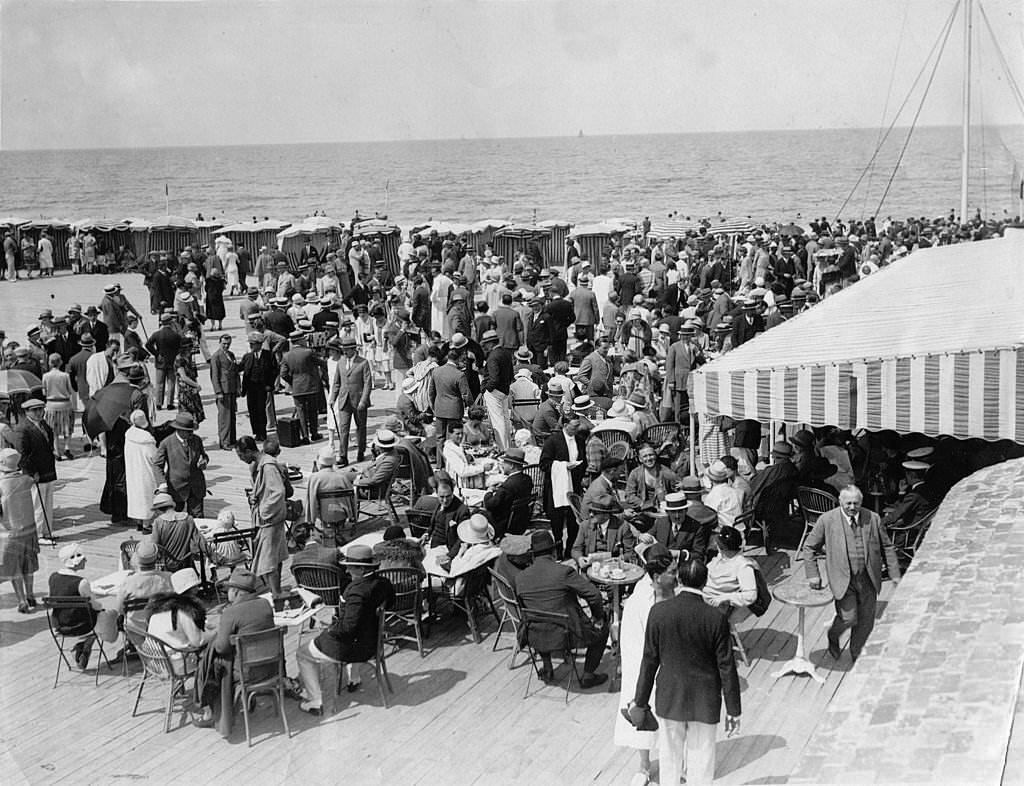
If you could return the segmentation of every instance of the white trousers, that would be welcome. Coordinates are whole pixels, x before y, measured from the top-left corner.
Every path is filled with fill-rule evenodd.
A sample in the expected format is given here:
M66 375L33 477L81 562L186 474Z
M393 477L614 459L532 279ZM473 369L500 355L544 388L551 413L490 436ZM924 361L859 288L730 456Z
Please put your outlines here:
M54 506L54 482L49 482L35 484L32 489L32 494L36 526L40 536L45 536L55 528L53 516Z
M326 655L315 646L315 638L311 638L306 645L300 645L297 655L297 663L301 681L306 694L313 705L322 707L322 691L320 675L320 665L325 662L339 666L345 665L348 682L359 682L353 677L357 676L355 668L356 664L344 664Z
M680 783L685 757L685 772L687 786L699 786L712 783L715 771L715 750L717 725L697 722L685 722L659 718L658 740L659 744L659 783L668 786L675 786Z
M483 402L487 410L494 434L495 442L499 450L504 451L509 447L510 417L508 395L496 390L494 391L485 391L483 395Z

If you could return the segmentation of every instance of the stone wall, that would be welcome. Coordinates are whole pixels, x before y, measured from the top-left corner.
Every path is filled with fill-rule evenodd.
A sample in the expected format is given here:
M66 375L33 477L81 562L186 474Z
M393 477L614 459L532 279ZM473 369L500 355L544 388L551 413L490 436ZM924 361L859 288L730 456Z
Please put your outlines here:
M876 626L864 652L834 696L790 778L791 782L836 783L949 783L1000 784L1024 665L1024 586L1020 580L1024 563L1024 458L983 469L958 483L945 499L918 554Z

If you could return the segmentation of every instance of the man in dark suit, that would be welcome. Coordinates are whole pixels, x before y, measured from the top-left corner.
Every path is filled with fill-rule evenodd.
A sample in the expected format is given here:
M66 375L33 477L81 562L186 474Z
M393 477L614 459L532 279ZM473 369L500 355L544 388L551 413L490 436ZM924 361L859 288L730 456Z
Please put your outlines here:
M156 407L159 411L165 406L169 409L173 409L176 380L174 365L175 360L180 351L181 335L174 327L174 314L166 313L160 316L161 327L150 336L145 345L146 350L154 356L155 372L154 388L156 397Z
M758 303L753 300L748 300L743 303L741 315L734 321L731 336L733 350L737 348L759 333L763 333L766 329L763 317L758 313Z
M271 309L263 313L263 321L267 329L279 335L287 337L294 331L295 327L291 318L286 312L289 302L287 298L283 297L276 297L271 299Z
M204 502L206 491L204 471L210 462L201 439L194 434L196 424L193 416L185 412L179 412L172 423L173 433L161 441L157 453L156 464L163 472L171 496L178 511L185 510L194 518L204 517Z
M771 452L773 463L755 474L750 483L750 505L758 519L768 524L769 529L786 524L788 519L790 502L794 497L799 477L799 470L792 461L793 449L789 443L781 441L774 444Z
M249 351L241 359L242 388L245 392L247 403L247 411L253 433L257 440L264 441L267 435L267 425L273 410L273 390L277 374L277 364L271 351L263 348L265 336L256 330L248 334Z
M149 280L148 285L150 293L150 309L152 314L161 314L163 309L172 307L174 300L174 286L162 263L156 267Z
M574 322L575 318L572 303L568 300L558 296L554 296L544 309L548 313L549 329L548 362L551 365L566 358L567 344L567 328Z
M700 502L700 486L697 478L685 478L682 483L684 489L690 486L691 490L687 492L671 492L667 494L661 512L666 515L657 519L649 534L653 536L654 540L672 551L686 551L691 558L706 562L706 554L712 530L717 524L717 512ZM697 485L697 491L692 490L693 485ZM696 497L688 502L688 496Z
M513 377L513 351L504 345L497 345L499 335L493 330L486 330L482 337L482 351L487 354L484 362L483 399L492 428L496 445L499 450L505 451L511 444L510 433L509 393Z
M592 398L610 398L612 391L613 372L607 359L611 343L610 339L606 336L600 336L595 343L595 349L583 359L579 372L578 377L586 381L586 393Z
M902 463L902 467L906 472L908 491L904 496L885 517L882 522L885 528L896 527L908 527L918 520L927 512L935 508L940 500L935 498L925 479L926 474L931 466L924 461L910 460Z
M497 307L492 315L496 325L498 344L511 350L517 349L524 342L524 330L520 314L512 307L513 297L512 292L506 291L501 296L501 305Z
M373 383L372 371L367 360L357 354L357 342L353 336L347 335L340 339L343 357L338 360L329 407L335 410L335 402L341 399L336 409L340 449L339 467L348 464L348 451L350 427L353 418L356 424L357 450L357 462L364 461L367 438L367 417Z
M539 464L544 479L543 490L544 508L550 520L557 548L558 558L571 549L578 533L578 524L567 499L568 494L581 494L583 479L586 469L586 440L579 431L580 421L576 416L563 421L561 427L553 431L543 444ZM563 532L567 535L564 544L562 540Z
M16 449L22 455L19 467L24 474L34 478L36 482L32 495L36 527L48 536L52 532L53 516L54 483L57 479L55 464L53 431L44 419L45 402L32 397L21 404L25 417L16 427L14 436Z
M585 277L581 274L579 278L579 284L569 295L574 310L576 330L583 328L583 335L589 341L593 341L595 336L595 326L600 317L599 308L595 293L589 288L590 276Z
M311 238L307 238L300 252L300 264L304 264L308 262L318 263L320 260L320 253L313 244Z
M465 411L472 402L469 384L463 369L464 355L462 350L454 349L448 352L445 364L431 371L428 390L428 397L434 417L438 420L437 451L437 461L440 466L442 458L442 448L450 426L463 420Z
M525 609L563 614L567 615L570 638L573 646L586 645L583 675L580 680L581 687L585 689L600 685L607 681L609 675L597 672L608 637L608 626L601 595L593 583L569 566L556 562L554 555L556 545L550 531L538 530L531 535L532 564L515 577L515 590ZM540 654L543 664L540 676L545 682L555 679L550 653L562 650L565 644L563 628L534 621L529 627L529 645ZM588 618L582 611L579 599L586 602L592 613Z
M218 440L221 448L227 450L232 449L236 440L236 426L237 400L239 393L239 367L234 354L229 350L233 339L229 334L222 334L219 339L219 348L210 358L210 374L217 407L218 431Z
M513 447L506 450L503 456L504 470L506 478L501 485L491 490L485 495L483 504L489 515L495 530L495 541L499 540L506 534L523 534L529 526L531 514L530 500L533 492L533 481L523 471L526 462L524 449ZM518 500L521 504L513 513L513 507Z
M822 585L816 556L824 548L828 581L835 600L836 615L828 631L828 651L835 660L841 655L839 637L846 629L851 629L850 650L853 661L857 659L874 626L877 596L881 589L883 553L890 577L896 585L900 580L900 571L894 548L877 514L862 507L863 495L856 486L849 486L840 492L839 507L821 515L806 539L803 550L806 575L812 589L821 589Z
M694 357L694 349L691 342L692 330L682 335L668 347L665 368L665 385L667 394L661 408L670 416L666 419L682 423L689 413L689 401L687 389L688 377L693 367Z
M90 333L96 342L96 346L103 347L107 346L109 338L109 331L107 326L103 322L98 319L99 313L99 309L94 305L90 305L85 312L85 318L79 321L75 326L80 337L85 333Z
M550 316L544 308L544 304L540 297L534 297L530 302L531 313L524 325L524 329L526 333L526 345L538 361L544 361L550 340Z
M324 361L311 349L306 344L307 335L299 330L295 330L289 336L292 347L284 355L281 362L280 371L281 378L290 383L295 411L299 417L300 437L304 444L320 439L318 428L318 400L322 393L321 369L326 366Z
M660 784L680 784L685 753L687 784L710 784L715 777L715 740L723 698L726 708L726 732L729 737L739 731L741 708L740 688L728 622L722 613L706 603L701 592L707 578L707 567L697 559L680 561L677 572L682 591L675 597L655 604L650 611L646 627L644 651L633 700L627 712L635 726L650 710L649 700L657 679L654 711L658 721Z

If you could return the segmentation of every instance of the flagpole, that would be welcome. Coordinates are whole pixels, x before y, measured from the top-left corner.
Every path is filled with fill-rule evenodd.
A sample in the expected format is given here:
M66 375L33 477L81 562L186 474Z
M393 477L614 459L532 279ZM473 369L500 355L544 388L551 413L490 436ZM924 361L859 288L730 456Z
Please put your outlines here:
M165 215L170 215L169 210L169 188L168 183L165 182Z

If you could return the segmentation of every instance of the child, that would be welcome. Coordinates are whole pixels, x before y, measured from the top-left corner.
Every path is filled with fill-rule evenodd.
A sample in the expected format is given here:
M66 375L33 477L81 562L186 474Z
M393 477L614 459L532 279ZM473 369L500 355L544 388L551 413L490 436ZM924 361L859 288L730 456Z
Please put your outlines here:
M245 555L238 540L227 540L225 541L212 543L212 552L210 557L212 566L233 566L245 560ZM216 523L211 530L212 536L237 531L234 514L229 510L222 510L218 515Z

